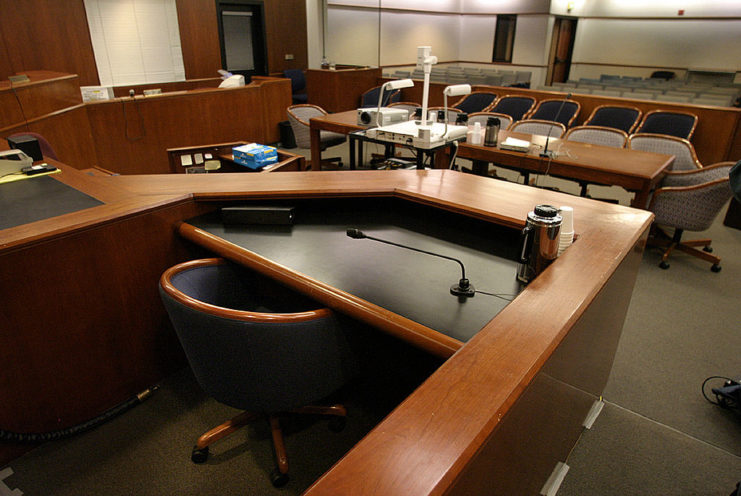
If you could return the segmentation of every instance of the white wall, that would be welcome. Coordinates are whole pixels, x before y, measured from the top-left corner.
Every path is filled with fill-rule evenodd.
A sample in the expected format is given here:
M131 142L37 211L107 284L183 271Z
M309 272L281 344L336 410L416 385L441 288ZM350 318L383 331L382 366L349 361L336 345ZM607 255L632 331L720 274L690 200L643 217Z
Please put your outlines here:
M174 81L181 81L185 78L175 0L84 0L90 33L101 85L119 85Z
M496 13L531 14L518 16L512 66L500 67L518 70L532 70L534 86L544 81L554 15L578 16L571 78L592 77L607 73L648 77L656 68L675 67L679 77L683 76L683 68L741 70L741 21L728 17L741 17L741 0L569 0L327 0L329 13L328 55L336 63L379 65L413 64L417 46L429 43L440 60L461 60L471 64L491 64ZM379 4L384 8L381 15L380 56L378 52ZM676 14L681 7L685 12L683 17ZM306 0L310 3L321 4L321 0Z

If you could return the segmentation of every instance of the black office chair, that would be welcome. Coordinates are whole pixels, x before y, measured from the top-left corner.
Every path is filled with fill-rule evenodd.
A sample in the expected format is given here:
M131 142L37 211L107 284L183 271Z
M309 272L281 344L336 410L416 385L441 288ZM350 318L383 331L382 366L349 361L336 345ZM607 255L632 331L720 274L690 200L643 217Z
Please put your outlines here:
M293 102L295 104L307 103L308 99L308 96L306 92L306 79L303 70L299 69L288 69L283 71L284 77L291 79L292 96Z
M645 133L662 134L690 140L694 132L698 119L697 115L687 112L656 110L648 111L635 133Z
M361 99L360 108L372 108L378 107L379 93L382 85L379 85L368 90L361 95ZM399 102L401 95L399 90L393 90L387 88L384 93L381 106L388 106L390 103Z
M535 108L527 117L527 119L534 119L548 121L554 121L563 124L566 128L570 127L578 115L580 110L580 106L579 102L572 100L564 100L565 99L549 99L540 101Z
M520 120L526 116L536 104L536 99L528 96L514 95L507 95L498 99L492 107L487 111L497 113L502 113L511 116L514 122Z
M322 406L305 406L327 397L347 381L353 368L349 347L333 312L294 292L280 289L277 284L239 266L217 258L184 262L165 271L160 280L160 294L198 383L208 394L221 403L246 411L201 435L192 451L191 459L197 463L205 463L211 444L235 431L250 421L264 415L268 417L272 432L277 468L271 475L271 481L277 488L288 482L288 464L278 417L278 412L286 412L332 416L330 427L337 431L344 426L346 411L342 405Z
M584 123L585 126L599 126L617 129L626 133L630 134L638 124L643 113L636 107L612 105L600 105L595 108Z
M493 105L497 97L496 93L489 92L477 91L464 96L454 104L451 106L467 114L486 111L488 109Z

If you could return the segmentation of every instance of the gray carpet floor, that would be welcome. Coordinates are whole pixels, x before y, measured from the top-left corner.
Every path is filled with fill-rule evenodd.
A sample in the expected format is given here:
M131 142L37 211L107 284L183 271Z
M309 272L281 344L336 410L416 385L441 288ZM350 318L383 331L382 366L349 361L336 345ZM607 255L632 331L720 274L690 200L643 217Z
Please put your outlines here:
M741 477L741 417L706 401L699 390L705 377L716 375L741 378L741 256L741 231L722 226L722 214L707 233L718 255L723 258L721 273L710 272L709 264L680 253L672 257L670 270L658 269L659 252L649 249L645 254L610 379L604 395L605 407L590 430L586 430L566 461L569 468L558 495L729 495ZM439 364L389 341L382 341L376 356L366 357L377 369L364 377L375 377L373 382L361 379L337 395L351 410L347 427L342 433L330 433L324 420L290 417L283 422L291 470L291 481L283 489L272 488L267 475L273 467L271 441L267 423L257 422L213 446L208 462L197 466L190 461L190 450L197 435L238 412L205 397L187 368L164 381L159 391L149 400L99 428L70 439L43 445L7 465L3 483L28 495L59 496L102 495L241 495L300 494L338 459ZM400 385L397 377L407 378Z

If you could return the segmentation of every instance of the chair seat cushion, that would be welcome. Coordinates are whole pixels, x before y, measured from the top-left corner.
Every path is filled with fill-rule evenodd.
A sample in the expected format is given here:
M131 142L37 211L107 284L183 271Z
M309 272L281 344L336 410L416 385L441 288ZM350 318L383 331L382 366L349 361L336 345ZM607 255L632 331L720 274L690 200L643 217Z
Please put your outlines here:
M346 141L346 135L339 133L332 132L328 131L320 131L320 140L323 148L329 147L341 144Z

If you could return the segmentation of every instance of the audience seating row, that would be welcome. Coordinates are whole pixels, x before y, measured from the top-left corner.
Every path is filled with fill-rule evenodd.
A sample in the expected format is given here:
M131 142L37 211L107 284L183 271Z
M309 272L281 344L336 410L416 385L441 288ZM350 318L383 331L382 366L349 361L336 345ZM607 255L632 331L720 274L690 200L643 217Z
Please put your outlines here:
M605 96L652 100L680 103L690 103L698 105L731 106L736 104L741 92L741 86L727 84L723 85L710 83L657 79L622 78L614 78L596 79L582 78L577 81L569 81L565 83L554 83L549 86L538 86L540 90L567 92Z
M454 84L462 84L500 86L529 86L532 76L532 71L522 71L504 70L475 67L445 66L433 66L430 75L430 82ZM417 68L411 71L399 70L383 74L385 78L402 79L410 78L419 80L424 79L423 69Z

